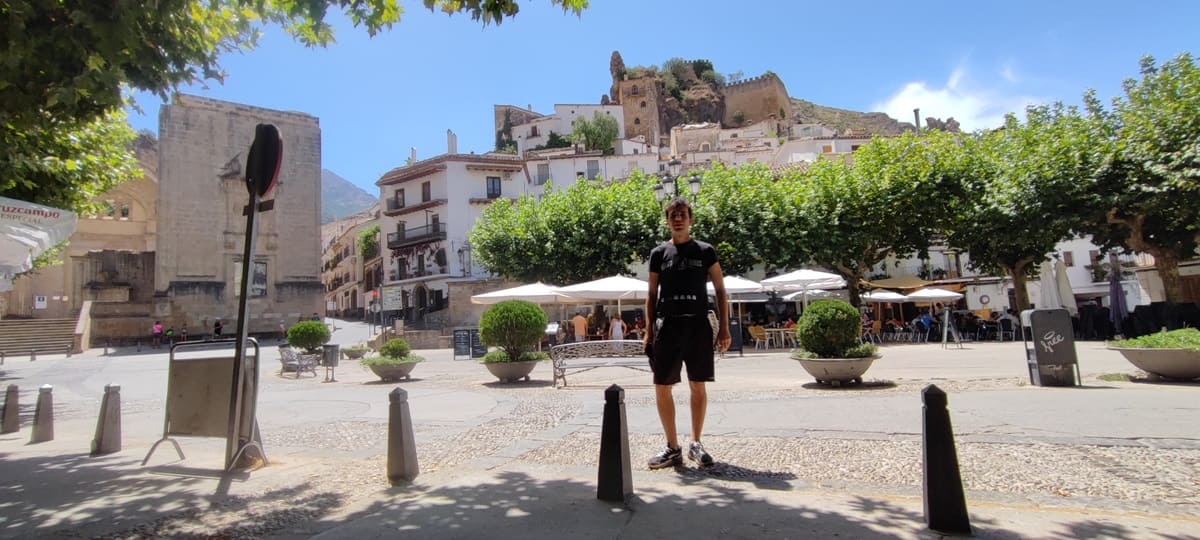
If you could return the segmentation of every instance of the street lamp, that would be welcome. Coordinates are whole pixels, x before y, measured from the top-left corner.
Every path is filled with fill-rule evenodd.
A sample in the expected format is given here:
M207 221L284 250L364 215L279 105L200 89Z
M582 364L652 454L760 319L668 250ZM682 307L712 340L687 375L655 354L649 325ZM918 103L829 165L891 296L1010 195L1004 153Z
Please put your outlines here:
M657 185L654 188L656 196L660 202L672 199L678 192L676 181L677 181L679 168L682 163L676 158L672 157L667 163L668 169L663 176L663 180Z
M693 172L689 177L688 184L691 193L694 200L698 194L700 187L701 183L701 179L698 173Z

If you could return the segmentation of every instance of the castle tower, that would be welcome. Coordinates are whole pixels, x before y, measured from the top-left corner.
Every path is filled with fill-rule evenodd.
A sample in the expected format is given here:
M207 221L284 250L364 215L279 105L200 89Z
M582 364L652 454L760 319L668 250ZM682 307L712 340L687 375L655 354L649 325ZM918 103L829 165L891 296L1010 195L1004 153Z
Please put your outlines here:
M660 119L660 108L662 96L662 91L656 77L651 76L634 79L617 81L618 94L614 98L622 105L625 124L625 137L632 138L642 134L648 143L655 145L661 144L660 139L663 134Z

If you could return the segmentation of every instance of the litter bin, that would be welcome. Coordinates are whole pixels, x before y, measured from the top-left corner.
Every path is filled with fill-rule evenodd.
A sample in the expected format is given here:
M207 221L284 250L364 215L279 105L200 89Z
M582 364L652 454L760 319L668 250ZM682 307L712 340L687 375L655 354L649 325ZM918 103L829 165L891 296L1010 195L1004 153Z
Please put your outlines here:
M1031 383L1038 386L1077 386L1080 380L1071 317L1066 309L1033 309L1021 311L1022 338L1026 354Z
M322 367L337 367L339 360L339 345L335 344L327 344L323 346Z

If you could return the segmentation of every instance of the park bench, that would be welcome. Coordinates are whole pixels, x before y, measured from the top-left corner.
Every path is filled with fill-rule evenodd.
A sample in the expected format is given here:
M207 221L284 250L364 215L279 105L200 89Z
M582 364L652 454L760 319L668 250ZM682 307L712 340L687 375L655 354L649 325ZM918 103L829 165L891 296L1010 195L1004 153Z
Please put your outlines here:
M280 375L286 372L295 372L296 378L300 378L301 373L305 371L311 372L314 376L318 376L315 370L320 355L314 354L300 354L294 349L287 345L279 347L281 364Z
M644 343L639 340L596 340L562 344L551 347L549 353L553 364L554 386L558 388L560 380L565 387L567 373L579 373L605 367L621 367L650 373L649 361L644 352Z

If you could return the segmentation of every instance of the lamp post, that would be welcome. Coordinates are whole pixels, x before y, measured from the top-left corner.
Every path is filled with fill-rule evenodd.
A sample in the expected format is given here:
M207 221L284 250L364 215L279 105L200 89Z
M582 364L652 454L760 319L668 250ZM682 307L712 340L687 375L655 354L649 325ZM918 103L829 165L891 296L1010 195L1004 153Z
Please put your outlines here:
M656 197L660 202L671 200L678 193L677 184L678 174L681 163L677 158L673 157L667 162L668 168L663 175L662 181L654 187Z

